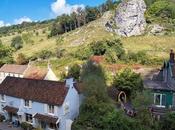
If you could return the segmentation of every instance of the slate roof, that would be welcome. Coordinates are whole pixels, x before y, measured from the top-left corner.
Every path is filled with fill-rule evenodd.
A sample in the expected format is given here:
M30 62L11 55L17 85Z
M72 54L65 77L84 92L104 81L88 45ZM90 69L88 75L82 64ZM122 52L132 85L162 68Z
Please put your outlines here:
M34 118L44 122L56 124L56 123L58 120L58 118L56 117L51 116L47 115L43 115L38 113L35 115L34 114Z
M0 72L13 73L19 74L23 74L26 69L27 69L28 65L20 65L10 64L6 64L4 65L0 68Z
M62 105L68 92L68 89L70 88L67 88L64 82L60 82L43 80L30 79L22 78L11 77L7 77L0 85L0 94L4 94L10 96L20 98L27 100L30 100L38 102L50 104L55 105Z

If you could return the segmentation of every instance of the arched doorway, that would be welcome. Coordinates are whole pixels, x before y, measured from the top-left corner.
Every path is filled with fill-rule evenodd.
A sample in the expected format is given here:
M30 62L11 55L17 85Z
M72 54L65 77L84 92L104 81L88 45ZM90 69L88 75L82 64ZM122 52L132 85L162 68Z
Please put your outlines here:
M127 98L125 93L126 92L122 91L118 94L118 101L124 103L126 103L126 98Z

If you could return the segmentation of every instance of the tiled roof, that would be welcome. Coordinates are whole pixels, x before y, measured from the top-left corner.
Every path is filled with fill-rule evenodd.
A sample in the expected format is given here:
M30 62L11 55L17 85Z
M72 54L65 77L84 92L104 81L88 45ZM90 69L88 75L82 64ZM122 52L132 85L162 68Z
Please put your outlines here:
M0 85L0 94L4 94L10 96L20 98L27 100L31 100L34 101L44 103L55 105L62 105L64 101L68 91L68 88L66 87L64 82L49 81L43 80L28 79L22 78L11 77L7 77Z
M32 66L30 67L26 70L24 74L24 78L35 79L44 79L47 74L48 70L47 72L47 69L43 69L36 67Z
M11 113L16 114L17 113L19 109L14 107L8 106L6 106L2 109L4 110Z
M104 61L105 58L102 56L92 56L91 58L90 56L90 61L98 63L98 64Z
M34 115L34 118L44 122L56 124L56 123L58 120L58 118L56 117L45 115L40 114L36 113L38 114Z
M26 65L20 65L10 64L6 64L4 65L0 68L0 72L13 73L19 74L23 74L25 70L26 70L28 66Z

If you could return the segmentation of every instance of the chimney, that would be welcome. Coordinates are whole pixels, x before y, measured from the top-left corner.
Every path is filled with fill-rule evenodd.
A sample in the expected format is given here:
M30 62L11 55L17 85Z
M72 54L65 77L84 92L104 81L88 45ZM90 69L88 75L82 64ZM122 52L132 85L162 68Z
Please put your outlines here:
M66 81L66 87L71 88L69 87L73 87L74 83L75 83L74 78L67 78Z
M175 55L173 49L171 49L170 52L170 63L175 63Z
M47 64L48 70L48 72L51 68L51 65L49 59L48 61L48 66Z

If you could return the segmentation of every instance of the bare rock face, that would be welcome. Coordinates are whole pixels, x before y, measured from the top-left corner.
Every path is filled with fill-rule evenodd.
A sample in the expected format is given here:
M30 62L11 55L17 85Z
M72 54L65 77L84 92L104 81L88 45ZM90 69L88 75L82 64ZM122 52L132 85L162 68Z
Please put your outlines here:
M123 0L119 5L116 11L115 18L114 16L115 23L117 27L117 29L115 29L115 32L120 35L123 36L127 37L139 35L143 34L146 26L146 21L144 15L144 14L146 10L146 5L144 1L145 0Z

